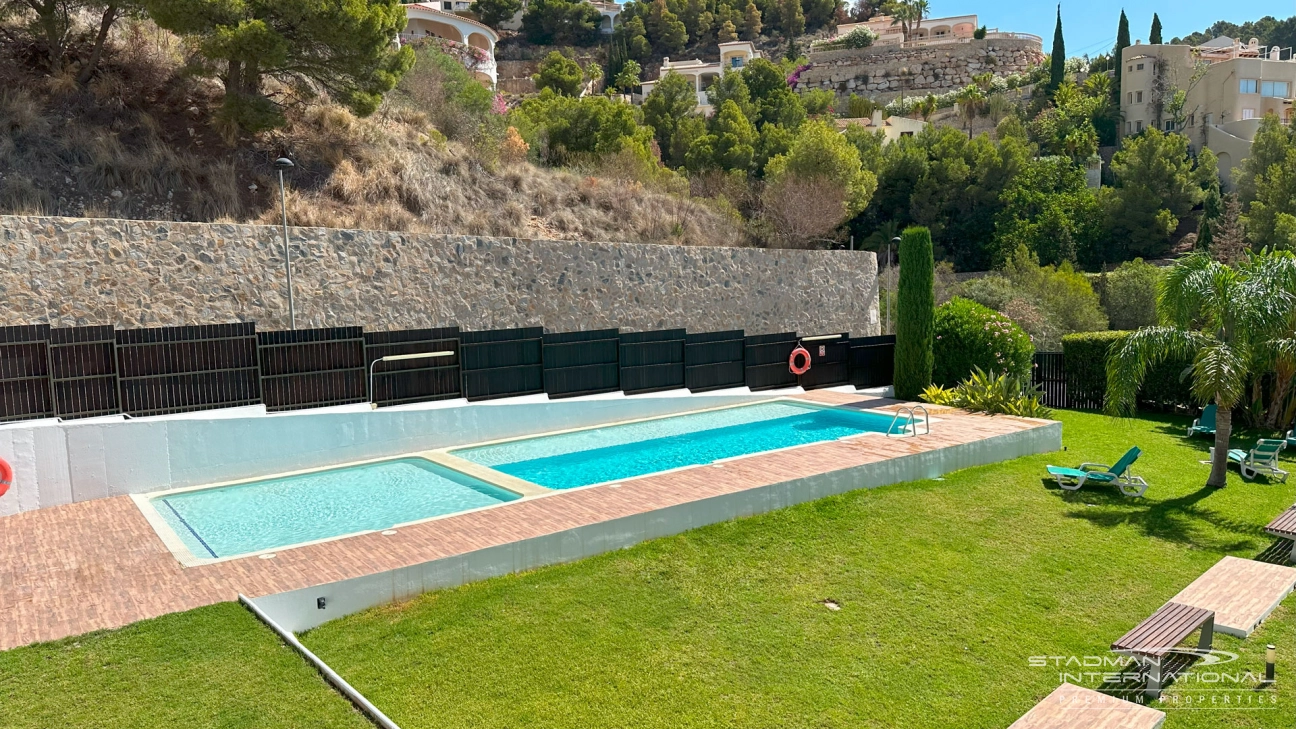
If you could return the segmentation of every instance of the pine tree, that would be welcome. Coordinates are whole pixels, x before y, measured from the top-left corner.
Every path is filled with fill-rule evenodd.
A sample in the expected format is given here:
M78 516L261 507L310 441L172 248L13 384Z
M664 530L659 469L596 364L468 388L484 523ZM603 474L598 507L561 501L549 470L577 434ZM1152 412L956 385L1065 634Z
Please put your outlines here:
M1050 94L1056 91L1061 85L1065 78L1065 67L1066 57L1059 3L1057 10L1057 18L1050 61L1050 77L1048 89Z
M758 39L761 33L762 27L762 17L760 11L752 0L748 0L744 12L742 32L742 40L754 41Z
M804 34L806 25L804 14L800 0L785 0L781 11L782 29L784 35L790 38Z
M910 227L902 233L899 249L900 268L897 295L896 339L893 383L896 398L913 402L932 383L935 303L934 284L934 256L930 231L924 227Z
M1163 43L1162 36L1162 26L1158 16L1155 12L1154 15L1149 36L1149 44L1155 45L1159 45Z
M737 40L738 36L734 25L730 20L725 20L719 29L717 35L717 41L721 43L731 42Z
M1124 66L1122 58L1122 50L1130 45L1129 22L1123 9L1119 21L1116 45L1113 51L1112 58L1115 69L1114 82L1112 86L1113 103L1119 107L1121 92L1121 83Z

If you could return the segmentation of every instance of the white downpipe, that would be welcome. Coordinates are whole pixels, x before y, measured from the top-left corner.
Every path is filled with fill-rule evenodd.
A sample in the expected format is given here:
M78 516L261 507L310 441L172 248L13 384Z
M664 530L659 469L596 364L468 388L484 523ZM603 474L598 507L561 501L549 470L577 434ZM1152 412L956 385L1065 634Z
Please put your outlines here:
M292 632L286 630L279 625L243 594L239 594L238 600L259 619L274 631L281 639L305 658L315 669L319 671L326 681L355 705L382 729L400 729L398 725L390 719L325 663L301 643Z

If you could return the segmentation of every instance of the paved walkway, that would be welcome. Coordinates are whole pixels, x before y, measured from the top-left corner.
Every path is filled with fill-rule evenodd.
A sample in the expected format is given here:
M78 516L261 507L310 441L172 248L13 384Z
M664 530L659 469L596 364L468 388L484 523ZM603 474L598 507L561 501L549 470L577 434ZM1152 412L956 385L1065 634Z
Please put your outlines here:
M1164 723L1166 713L1068 683L1062 685L1010 726L1009 729L1156 729Z
M1226 555L1196 580L1174 597L1170 601L1214 611L1215 630L1244 638L1249 636L1278 606L1296 587L1296 568L1244 559Z
M240 593L256 597L362 576L718 495L1039 427L1044 422L1001 416L990 417L932 408L941 421L929 436L910 438L863 437L852 441L834 441L727 462L723 468L701 467L625 481L616 489L598 487L565 492L401 528L396 535L368 534L281 551L272 559L250 557L184 569L158 538L129 497L113 497L0 517L0 650L126 624L148 618L233 599ZM889 407L890 401L862 401L856 394L821 391L798 396L807 400L863 407Z

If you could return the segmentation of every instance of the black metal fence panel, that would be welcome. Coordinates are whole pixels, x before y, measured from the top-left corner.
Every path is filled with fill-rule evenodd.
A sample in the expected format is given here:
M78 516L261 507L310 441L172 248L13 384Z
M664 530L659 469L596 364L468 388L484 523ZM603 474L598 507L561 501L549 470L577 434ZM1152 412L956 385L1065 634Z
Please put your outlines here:
M459 355L459 327L437 328L364 333L366 367L373 367L371 401L381 406L458 398L461 394L461 379ZM449 355L374 363L384 357L436 353L449 351Z
M684 373L686 387L693 392L697 392L745 386L745 338L743 329L718 332L687 334L685 342Z
M748 336L745 339L745 383L753 391L797 386L797 376L789 369L789 360L791 353L797 345L798 338L795 332Z
M552 398L585 395L619 390L619 329L614 328L577 332L543 334L543 365L544 391Z
M684 388L685 382L685 361L686 331L682 329L664 330L621 334L619 344L620 388L628 394Z
M133 416L157 415L254 404L260 402L260 373L255 323L245 323L116 330L116 343L119 401L122 411Z
M1035 352L1032 370L1032 384L1040 388L1043 393L1043 403L1050 408L1092 407L1101 408L1101 400L1096 404L1074 404L1068 394L1065 363L1065 359L1062 352Z
M895 340L895 335L881 335L883 336L863 337L851 339L849 344L850 354L849 359L850 383L858 389L881 387L893 385Z
M850 384L850 346L849 333L841 333L836 339L812 341L803 341L803 345L811 355L811 369L797 378L800 386L807 390Z
M365 344L362 328L358 326L281 331L258 332L262 395L268 410L279 411L363 402L367 399Z
M544 383L542 357L542 342L543 330L540 326L514 329L473 332L461 332L460 337L460 363L462 378L462 395L471 401L517 396L544 392Z
M49 347L50 327L46 325L0 326L0 421L15 421L54 416L53 388L49 376Z
M112 325L50 329L50 375L54 398L55 416L66 419L91 417L120 413L117 376L116 335Z

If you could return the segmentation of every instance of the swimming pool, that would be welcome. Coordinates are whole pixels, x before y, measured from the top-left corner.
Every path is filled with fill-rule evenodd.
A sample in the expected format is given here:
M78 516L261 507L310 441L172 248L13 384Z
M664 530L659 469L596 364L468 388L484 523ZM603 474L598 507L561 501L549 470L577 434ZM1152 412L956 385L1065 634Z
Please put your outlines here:
M403 458L252 482L159 495L148 502L197 559L224 558L360 532L387 529L395 525L516 500L520 495L420 458Z
M567 489L633 477L750 454L869 433L903 432L902 423L893 423L894 415L824 407L787 401L775 401L525 439L449 451L455 456L550 489Z

